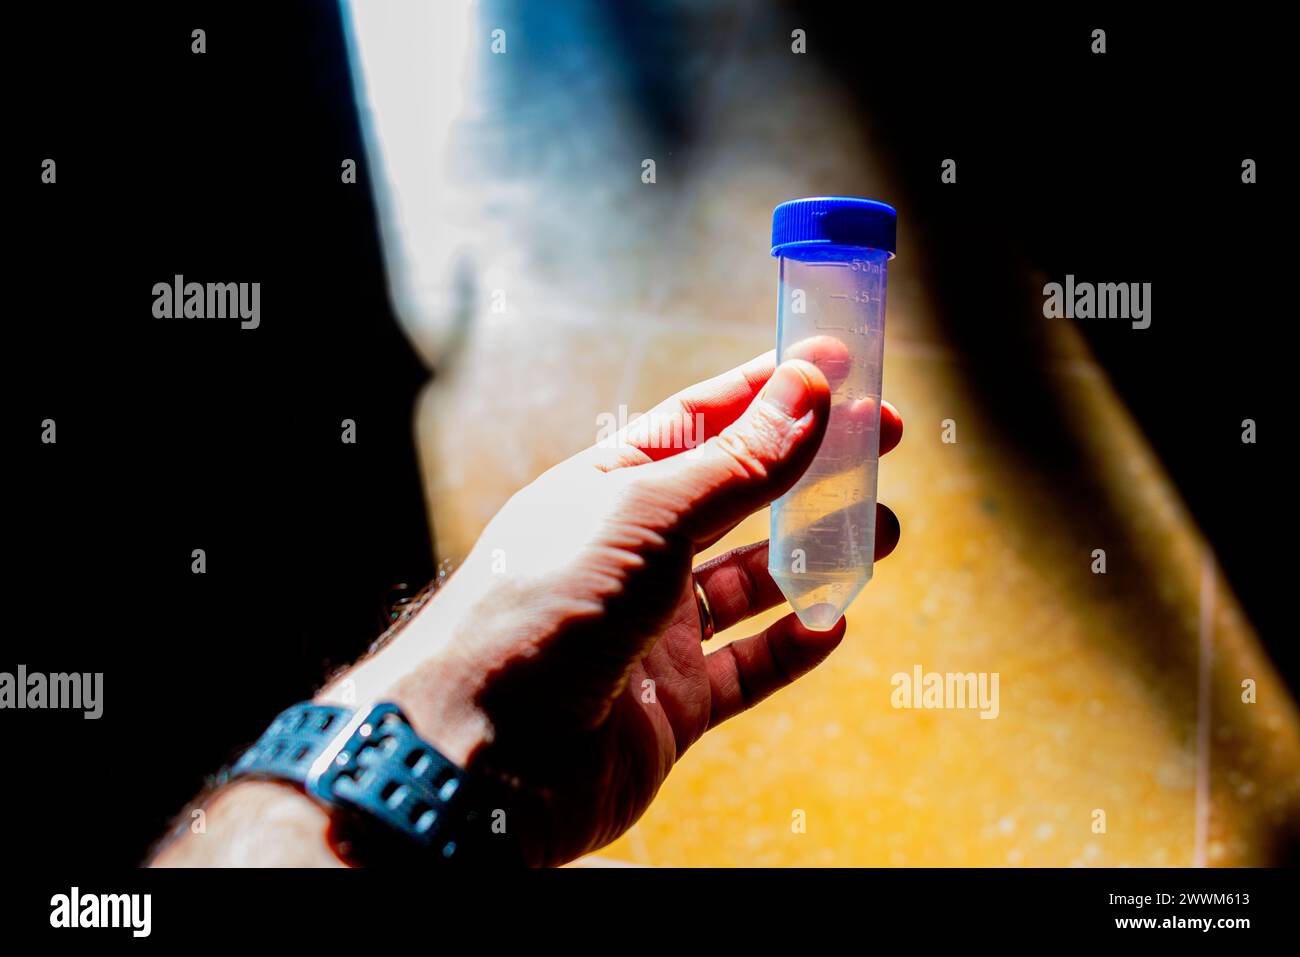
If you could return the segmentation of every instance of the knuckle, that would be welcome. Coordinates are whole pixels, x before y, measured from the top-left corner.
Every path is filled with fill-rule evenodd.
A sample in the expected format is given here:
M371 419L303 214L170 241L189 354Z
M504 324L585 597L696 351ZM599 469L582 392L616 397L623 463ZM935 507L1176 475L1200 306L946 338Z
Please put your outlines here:
M780 421L778 416L759 407L741 423L727 428L712 440L746 478L766 479L773 464L781 458L785 444L786 422Z
M745 437L727 429L712 441L724 460L730 476L740 480L761 479L766 475L767 468L761 456L757 455Z

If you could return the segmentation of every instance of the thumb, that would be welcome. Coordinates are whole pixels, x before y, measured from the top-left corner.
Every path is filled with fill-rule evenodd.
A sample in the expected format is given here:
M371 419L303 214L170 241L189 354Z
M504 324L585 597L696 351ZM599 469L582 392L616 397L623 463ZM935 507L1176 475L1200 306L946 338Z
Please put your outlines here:
M718 434L690 451L639 467L639 477L650 482L657 497L676 517L676 528L697 542L708 541L787 491L806 470L821 443L829 416L830 390L826 377L817 367L801 359L783 362L743 414Z

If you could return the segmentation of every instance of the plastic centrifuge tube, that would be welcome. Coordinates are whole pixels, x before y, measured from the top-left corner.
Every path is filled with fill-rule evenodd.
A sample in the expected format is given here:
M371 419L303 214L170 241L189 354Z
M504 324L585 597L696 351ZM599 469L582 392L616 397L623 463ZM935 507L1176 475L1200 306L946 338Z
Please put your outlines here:
M843 197L819 197L787 201L774 209L771 253L779 261L778 362L800 357L818 366L832 387L831 410L825 436L812 464L792 489L771 506L769 572L805 626L819 631L831 628L872 577L873 567L887 263L896 253L896 211L877 201Z

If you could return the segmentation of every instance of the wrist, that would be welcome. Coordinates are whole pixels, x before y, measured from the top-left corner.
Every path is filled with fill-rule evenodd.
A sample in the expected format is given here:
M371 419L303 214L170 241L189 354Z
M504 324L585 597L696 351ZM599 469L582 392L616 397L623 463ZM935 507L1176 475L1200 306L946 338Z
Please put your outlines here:
M323 688L315 698L316 703L340 705L354 709L379 701L396 703L417 733L450 760L468 771L493 738L493 725L484 709L475 701L479 683L468 663L454 652L446 635L435 633L432 602L387 647L348 670Z

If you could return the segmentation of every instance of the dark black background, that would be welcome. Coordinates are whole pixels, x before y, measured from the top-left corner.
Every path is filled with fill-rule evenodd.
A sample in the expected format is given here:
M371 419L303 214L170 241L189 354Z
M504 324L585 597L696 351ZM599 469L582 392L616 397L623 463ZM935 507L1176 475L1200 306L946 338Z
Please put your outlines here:
M135 864L172 814L282 706L309 695L327 669L358 654L380 629L390 586L429 579L434 567L411 435L411 402L426 376L390 316L336 6L330 2L42 6L18 9L6 25L8 234L4 363L7 450L5 605L0 670L105 671L105 717L94 723L67 712L6 712L3 826L7 850L37 860ZM990 321L1041 307L1025 298L1022 266L1099 281L1152 281L1153 328L1136 334L1123 323L1083 323L1084 331L1214 545L1227 577L1294 689L1298 666L1284 597L1291 586L1289 474L1281 465L1291 417L1290 201L1280 140L1293 122L1281 75L1290 54L1284 31L1252 9L1248 23L1164 18L1141 23L1130 14L987 16L883 12L858 4L817 4L796 14L879 122L910 200L930 221L926 270L955 343L970 354L985 401L1013 446L1037 442L1050 462L1063 411L1040 401L1031 325ZM153 321L151 286L178 273L198 281L261 281L263 325ZM939 185L938 162L959 156L959 189ZM1110 53L1090 55L1089 31L1106 27ZM358 160L359 186L340 184L342 158ZM1240 184L1242 158L1258 160L1260 184ZM1240 443L1240 421L1257 419L1261 444ZM358 445L338 441L343 417L359 422ZM42 419L58 420L58 445L39 443ZM58 160L58 185L40 184L40 162ZM207 30L208 54L190 54L190 30ZM207 575L190 574L191 549L207 550Z
M13 902L26 930L45 941L125 942L141 947L128 929L52 930L45 919L53 894L69 894L69 877L85 892L152 894L152 940L162 944L200 939L302 947L305 942L366 951L395 923L439 943L468 939L502 948L530 949L540 940L562 941L584 954L640 941L704 941L742 952L807 949L809 933L880 947L898 942L902 951L950 940L964 947L993 940L1041 943L1046 939L1133 936L1133 941L1161 941L1183 953L1191 943L1210 943L1218 953L1238 942L1278 938L1290 926L1295 872L1279 869L988 869L727 869L567 869L469 874L372 870L335 871L211 870L104 872L79 868L25 882L0 903ZM1116 928L1116 919L1248 919L1249 928L1175 929ZM1111 898L1163 895L1228 895L1216 903L1135 906L1113 903ZM707 907L681 901L708 901Z
M283 706L310 695L328 669L353 659L378 633L391 586L430 580L434 565L412 437L412 400L427 375L391 319L337 11L330 2L42 8L7 36L28 71L10 85L16 114L10 179L18 198L6 359L14 394L6 420L19 455L7 511L14 526L3 669L105 671L105 717L92 722L70 713L5 712L6 733L25 754L10 770L30 777L6 794L5 831L35 847L125 864L137 862L168 819ZM178 273L197 281L261 281L261 327L243 331L237 323L153 320L151 286ZM40 189L31 173L46 156L58 160L58 185ZM57 445L31 441L44 417L57 420ZM207 30L208 54L192 55L190 33L198 25ZM358 160L358 186L340 183L342 159ZM357 421L357 444L339 441L344 418ZM194 548L206 549L207 574L190 573Z

